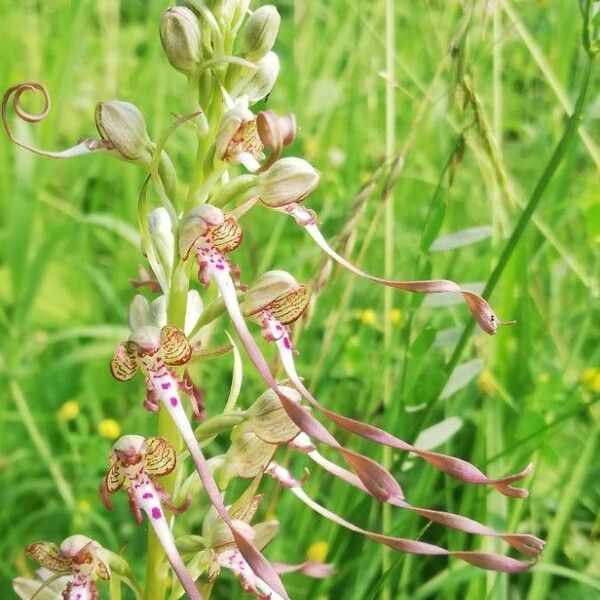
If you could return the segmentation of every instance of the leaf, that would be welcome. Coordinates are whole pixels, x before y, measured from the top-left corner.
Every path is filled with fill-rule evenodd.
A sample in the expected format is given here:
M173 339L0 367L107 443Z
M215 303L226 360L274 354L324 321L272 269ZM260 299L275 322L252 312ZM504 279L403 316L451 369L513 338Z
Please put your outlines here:
M444 197L445 191L439 184L430 203L430 204L424 225L421 240L421 250L424 252L428 250L437 236L445 218L446 208L446 203Z
M93 213L85 216L85 222L89 224L96 225L116 234L129 243L138 251L140 247L140 237L138 231L128 223L108 214Z
M414 444L417 448L424 450L432 450L444 444L456 434L461 428L463 424L462 418L454 417L450 417L422 431L418 436Z
M440 399L447 399L470 383L483 369L484 363L482 359L474 359L463 363L456 368L452 373L448 381L440 394Z
M243 366L239 350L233 339L227 331L226 334L233 348L233 372L230 390L224 410L224 412L229 412L234 409L240 393L243 377Z
M430 252L439 252L451 250L471 245L488 238L491 237L493 230L491 226L484 226L469 228L438 237L432 244L430 248Z

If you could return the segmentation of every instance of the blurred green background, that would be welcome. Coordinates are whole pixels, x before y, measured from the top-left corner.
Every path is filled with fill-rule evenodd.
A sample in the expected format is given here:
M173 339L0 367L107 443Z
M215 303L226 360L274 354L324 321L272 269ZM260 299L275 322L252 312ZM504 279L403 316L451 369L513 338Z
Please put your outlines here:
M322 256L290 219L258 208L245 221L245 245L235 255L247 283L267 268L285 268L305 282L326 281L297 341L299 369L323 404L384 426L411 441L431 425L444 421L447 427L428 437L442 451L466 458L497 477L534 461L529 500L508 500L486 489L461 485L419 462L394 454L392 467L412 504L461 512L500 529L533 532L549 541L545 555L533 571L510 577L486 573L457 561L392 554L388 577L382 577L382 548L326 522L266 481L263 508L281 519L281 532L266 554L277 561L300 562L323 541L338 573L326 581L287 578L292 598L379 599L386 586L392 598L469 598L588 599L600 596L600 517L598 289L600 95L595 74L579 134L568 149L491 300L501 317L519 321L493 338L475 332L448 384L445 365L470 314L452 299L393 294L393 311L384 311L382 289L325 266ZM283 71L267 105L278 112L295 111L301 130L291 154L303 156L322 172L322 183L306 204L317 210L328 238L347 228L339 248L373 272L383 273L385 223L380 211L386 180L386 86L394 87L394 151L404 150L405 161L388 199L394 204L394 270L397 277L442 276L482 289L560 136L575 98L584 66L577 1L436 0L396 1L394 79L385 76L385 0L278 1L283 20L277 48ZM134 292L128 283L143 263L136 242L136 200L145 174L137 167L100 155L57 162L15 148L0 134L0 498L0 598L11 597L10 578L33 569L22 549L35 538L59 541L73 532L85 533L128 558L140 576L144 570L145 525L136 528L121 495L112 514L105 511L96 495L112 440L120 432L153 434L158 423L141 408L142 383L116 384L106 368L115 344L126 336L126 310ZM93 111L96 101L117 98L136 103L145 114L151 136L156 140L177 114L189 113L184 78L168 67L157 33L164 0L24 0L18 3L0 0L0 88L28 79L44 82L53 97L53 111L44 123L29 127L10 118L17 135L47 149L63 148L94 133ZM381 507L316 471L306 489L333 510L377 531L382 527ZM453 548L506 550L502 545L439 529L397 509L391 512L390 533L427 540ZM232 372L230 355L208 362L197 372L212 415L223 405ZM184 183L195 152L191 133L181 128L168 145ZM429 207L444 215L439 236L429 250L423 240ZM241 404L246 406L263 390L250 367L245 372ZM198 533L204 508L198 505L178 521L178 530ZM212 597L237 598L243 595L234 579L223 577ZM381 449L339 433L344 442L380 460ZM391 383L390 404L383 406L385 370ZM210 452L222 453L228 440L219 438Z

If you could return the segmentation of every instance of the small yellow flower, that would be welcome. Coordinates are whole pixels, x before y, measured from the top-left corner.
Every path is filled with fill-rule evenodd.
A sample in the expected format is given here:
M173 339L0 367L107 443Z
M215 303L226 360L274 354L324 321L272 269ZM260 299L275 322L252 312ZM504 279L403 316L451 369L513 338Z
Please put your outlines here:
M590 391L595 393L600 392L600 370L597 368L591 367L583 370L580 376L581 382L586 389Z
M389 318L391 323L394 325L399 325L402 321L403 315L401 310L397 308L393 308L390 312Z
M309 157L313 157L317 155L319 148L319 143L317 139L313 137L310 137L305 140L304 151L305 155Z
M329 544L325 541L319 541L310 545L307 551L307 560L314 562L324 563L327 557L329 549Z
M69 400L62 405L58 411L58 418L62 421L68 421L73 419L77 417L80 412L80 407L79 403L75 400Z
M98 425L98 431L100 435L109 439L115 439L119 437L121 433L121 428L119 424L116 420L108 418L110 419L103 419Z
M496 393L497 388L495 380L492 374L487 370L483 370L478 379L478 385L481 391L488 395L492 395Z
M361 322L365 325L370 326L375 326L377 319L377 315L373 309L366 309L359 311L358 317Z
M77 501L77 508L80 513L89 513L92 507L91 508L91 503L86 499L81 499Z

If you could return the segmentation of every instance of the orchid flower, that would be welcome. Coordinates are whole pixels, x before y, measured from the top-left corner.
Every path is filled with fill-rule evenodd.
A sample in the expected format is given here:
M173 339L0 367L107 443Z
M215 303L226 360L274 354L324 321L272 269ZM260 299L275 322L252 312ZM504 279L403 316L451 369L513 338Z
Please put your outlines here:
M290 448L302 452L329 473L358 489L366 493L371 494L360 479L353 473L328 460L319 453L308 436L300 431L286 414L278 398L271 390L266 390L245 413L245 420L234 426L231 437L233 441L219 469L228 481L231 476L246 478L253 478L264 471L279 445L288 442ZM452 513L413 506L402 497L394 496L386 500L389 504L415 513L429 520L465 533L500 538L523 554L537 558L543 549L543 541L530 534L501 533L472 519ZM296 401L300 400L299 392L281 385L280 390Z
M324 238L317 224L316 213L300 205L317 186L320 178L319 173L308 163L301 158L290 157L278 160L266 171L258 176L257 187L260 200L266 207L291 215L301 227L302 226L317 245L331 258L343 267L361 278L386 286L414 293L443 293L448 292L460 294L483 331L491 335L495 334L498 326L514 323L500 321L489 305L480 295L460 287L457 283L447 280L406 281L386 279L372 275L363 271L335 251Z
M122 488L126 490L129 497L130 508L138 525L142 522L142 510L146 515L158 538L173 569L191 600L201 600L201 596L187 570L176 548L171 531L164 515L163 506L175 513L180 513L187 509L189 501L180 506L174 506L166 492L153 478L169 474L176 467L176 452L166 439L157 437L147 439L138 435L127 435L121 437L113 446L110 460L111 466L101 485L101 497L106 507L112 511L110 495Z
M51 105L50 96L45 86L37 82L23 82L6 89L1 104L1 115L4 128L10 140L17 145L36 154L52 158L65 159L100 151L108 152L121 160L149 167L156 146L149 137L144 117L139 109L131 103L118 100L114 100L98 103L95 110L95 122L100 138L86 138L69 148L57 151L44 150L33 146L17 138L11 129L7 112L12 98L12 106L16 117L28 123L37 123L43 121L49 114ZM170 192L174 191L176 184L175 169L168 155L163 151L159 157L161 178L165 186ZM42 95L43 107L39 113L28 113L21 105L21 96L26 93L33 93Z
M190 564L195 563L208 570L208 584L212 585L222 568L232 571L245 591L262 600L280 600L281 596L255 574L236 547L235 542L226 525L215 510L211 508L203 519L202 536L187 535L178 540L178 545L182 548L182 552L191 557ZM277 534L279 527L278 521L272 520L250 524L256 513L262 499L261 495L253 495L258 483L256 479L233 506L227 508L232 517L244 528L257 547L262 550ZM300 564L272 563L278 573L283 574L298 572L313 578L322 578L330 576L333 572L332 565L308 561Z
M184 332L178 328L170 325L159 327L161 320L156 315L165 313L159 309L164 305L164 300L157 299L151 307L144 298L138 295L134 299L130 313L130 325L132 332L130 339L117 347L111 362L111 372L117 380L124 381L133 378L140 369L144 370L147 393L144 405L149 411L156 412L162 403L177 427L189 452L208 497L219 514L230 527L241 552L256 573L285 598L286 594L278 576L266 560L236 526L228 515L210 469L194 435L193 429L182 405L179 389L183 389L191 398L195 413L199 416L199 406L193 402L195 396L190 381L181 380L173 369L188 362L192 356L192 347ZM197 292L190 292L192 298L196 298Z
M375 426L337 414L321 405L305 386L295 367L294 352L288 326L300 317L306 308L310 298L310 290L306 285L298 283L289 273L282 271L271 271L264 274L245 294L243 308L246 315L253 317L260 323L265 340L276 343L281 363L287 376L306 401L331 421L344 429L364 438L399 450L406 451L419 456L441 471L464 482L492 486L504 495L522 498L527 497L528 491L509 485L523 478L531 472L531 464L519 473L509 475L499 479L491 479L474 466L464 460L439 453L422 450Z
M216 138L216 154L217 158L230 164L242 164L249 172L256 172L260 167L259 160L263 158L263 144L258 134L255 115L247 108L247 99L243 98L224 114Z
M179 248L182 259L187 259L193 252L196 256L199 269L199 281L206 286L212 278L219 288L225 307L245 349L260 375L270 388L279 398L286 412L294 423L303 431L321 442L337 450L349 464L370 491L378 498L385 499L394 495L402 496L401 488L389 472L373 460L342 446L324 426L303 407L281 391L272 375L266 362L248 328L240 308L231 274L227 254L237 248L241 243L243 232L236 220L230 215L226 215L219 209L210 205L202 204L194 208L184 217L179 239Z
M485 552L467 551L451 551L436 545L424 542L381 534L361 528L329 510L319 504L305 493L301 486L301 482L295 479L287 469L273 462L269 466L265 472L281 485L289 489L298 498L312 510L339 525L351 531L362 534L375 541L398 551L422 555L452 556L484 569L508 573L520 572L531 567L532 563L521 561L513 558Z
M99 543L83 535L73 535L66 539L58 546L50 542L42 541L34 542L28 545L26 550L28 555L52 573L59 575L54 582L48 571L43 571L40 575L41 582L37 583L37 587L21 579L14 582L15 588L21 597L32 598L48 586L53 586L55 591L64 584L61 597L64 600L98 600L97 579L107 580L111 577L107 559ZM28 596L21 595L19 590L25 591L31 589L34 595Z
M292 143L296 134L296 123L294 115L277 116L273 111L261 111L255 115L248 109L248 98L244 96L236 101L232 107L223 115L216 139L216 157L230 164L241 164L251 173L267 169L280 155L284 147ZM265 158L263 152L265 148L271 150L271 157L261 166L259 161Z

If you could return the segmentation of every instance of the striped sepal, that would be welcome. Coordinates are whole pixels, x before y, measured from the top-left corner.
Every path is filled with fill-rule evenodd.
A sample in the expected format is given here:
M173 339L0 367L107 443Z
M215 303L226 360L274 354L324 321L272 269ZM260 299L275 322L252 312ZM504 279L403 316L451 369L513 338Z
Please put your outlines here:
M116 380L123 381L130 380L135 376L138 370L137 345L132 342L125 342L120 344L116 349L110 364L111 373Z
M119 462L114 462L116 463L112 464L106 476L106 488L110 494L115 492L120 489L123 484L125 479L125 475L122 467Z
M144 466L147 474L154 476L163 476L169 474L176 467L176 454L174 449L166 439L161 437L153 437L146 439L144 446L145 451Z
M67 573L72 571L72 561L63 557L58 546L50 542L38 541L28 545L26 549L27 554L44 567L56 573Z
M268 312L281 323L285 325L296 321L303 313L309 301L311 293L309 287L303 284L299 284L297 288L285 295L278 298L267 305L264 310Z
M192 351L191 346L184 333L181 329L167 324L161 331L161 346L160 350L165 363L172 366L176 366L184 364L188 362L192 355Z
M225 215L225 220L223 224L211 229L210 238L213 246L219 251L226 254L236 249L241 244L243 236L243 231L236 219L229 215Z

